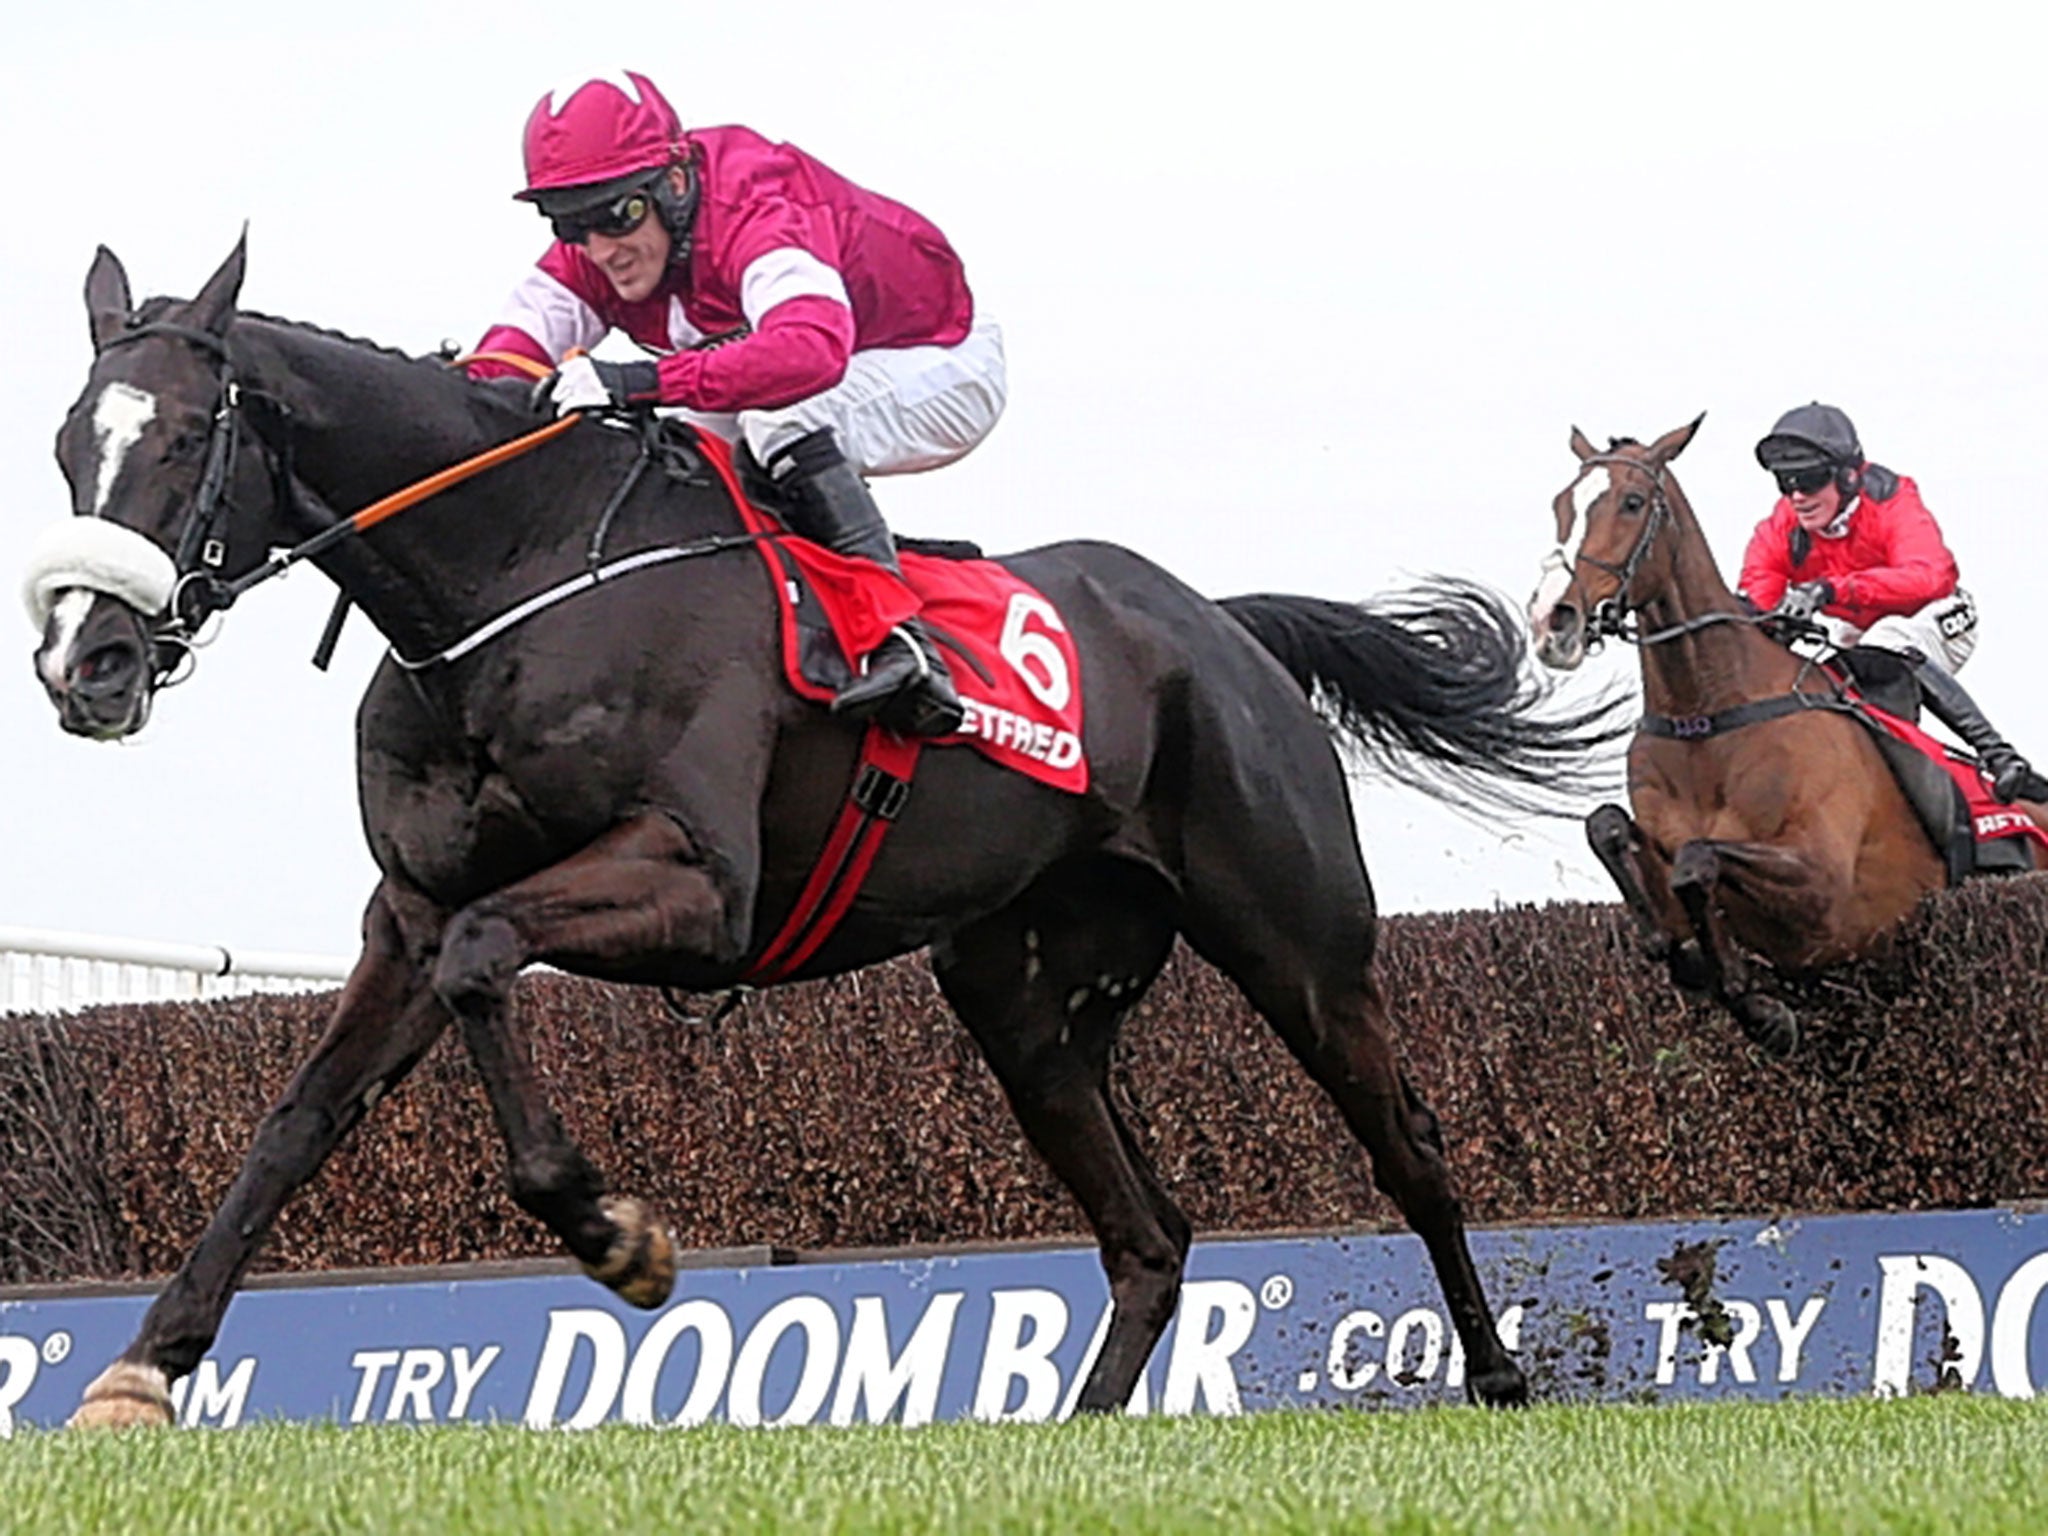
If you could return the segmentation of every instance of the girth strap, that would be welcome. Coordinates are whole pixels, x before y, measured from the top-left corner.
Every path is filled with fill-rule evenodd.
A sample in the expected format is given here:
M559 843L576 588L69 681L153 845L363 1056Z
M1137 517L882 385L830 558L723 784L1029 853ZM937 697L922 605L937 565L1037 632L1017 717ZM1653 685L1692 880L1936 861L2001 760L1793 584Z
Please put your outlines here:
M907 801L923 742L921 738L900 736L871 723L865 732L852 786L809 878L780 931L742 975L742 985L757 986L779 982L803 965L837 928L860 891L887 832Z
M1643 734L1661 738L1696 741L1807 710L1822 710L1854 715L1857 711L1851 703L1835 695L1794 692L1767 699L1745 703L1723 711L1705 715L1669 716L1646 713L1639 722L1638 729Z

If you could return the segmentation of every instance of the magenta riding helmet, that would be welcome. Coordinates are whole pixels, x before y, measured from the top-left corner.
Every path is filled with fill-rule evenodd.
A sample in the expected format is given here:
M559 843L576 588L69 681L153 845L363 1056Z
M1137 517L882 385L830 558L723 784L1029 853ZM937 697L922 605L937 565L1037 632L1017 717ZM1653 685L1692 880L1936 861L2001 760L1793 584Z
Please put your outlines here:
M537 204L547 217L577 212L604 202L682 158L686 151L681 123L673 108L646 76L627 71L622 78L594 77L566 93L551 90L536 103L524 127L523 146L527 186L514 196Z

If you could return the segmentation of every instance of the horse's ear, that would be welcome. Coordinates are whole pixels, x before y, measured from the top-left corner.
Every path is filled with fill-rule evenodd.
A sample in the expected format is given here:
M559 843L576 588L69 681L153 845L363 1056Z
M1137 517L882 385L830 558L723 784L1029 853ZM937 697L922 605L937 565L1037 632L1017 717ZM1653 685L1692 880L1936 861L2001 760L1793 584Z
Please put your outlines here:
M98 249L87 276L84 293L95 353L104 348L110 338L126 327L133 308L130 286L122 262L103 244Z
M246 267L246 225L241 236L227 258L188 307L187 321L215 335L224 335L235 308Z
M1650 455L1657 464L1665 464L1676 458L1690 442L1704 420L1704 411L1689 423L1664 435L1651 446Z
M1598 452L1594 446L1575 425L1571 430L1570 448L1582 462L1594 456Z

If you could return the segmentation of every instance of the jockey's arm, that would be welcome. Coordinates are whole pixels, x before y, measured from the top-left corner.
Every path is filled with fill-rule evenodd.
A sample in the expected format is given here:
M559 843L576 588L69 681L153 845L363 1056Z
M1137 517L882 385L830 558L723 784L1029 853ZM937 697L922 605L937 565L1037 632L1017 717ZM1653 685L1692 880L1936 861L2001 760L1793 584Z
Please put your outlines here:
M779 408L817 395L843 380L854 347L855 329L852 313L844 304L808 294L779 303L755 321L750 314L750 334L720 346L676 352L658 361L662 402L715 412Z
M568 273L564 246L554 246L510 293L493 325L478 342L465 368L471 377L481 379L527 375L527 370L488 354L514 354L551 369L573 350L592 350L612 328L587 299L563 280Z
M1783 596L1792 577L1786 540L1776 529L1774 519L1767 518L1754 530L1744 558L1737 590L1760 612L1768 612L1775 608Z
M785 204L771 202L754 211L728 247L721 270L748 328L747 334L723 345L677 352L660 360L661 401L712 412L781 408L830 389L843 379L856 342L856 322L830 225Z
M1906 482L1886 509L1886 556L1884 564L1859 570L1835 582L1841 602L1886 613L1910 614L1954 592L1959 576L1958 566L1938 527L1910 484Z

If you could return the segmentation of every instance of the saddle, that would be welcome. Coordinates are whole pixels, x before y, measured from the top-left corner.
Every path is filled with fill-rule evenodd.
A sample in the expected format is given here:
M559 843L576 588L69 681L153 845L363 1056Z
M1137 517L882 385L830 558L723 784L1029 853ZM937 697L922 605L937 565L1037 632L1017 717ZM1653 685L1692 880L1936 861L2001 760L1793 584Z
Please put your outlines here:
M1824 665L1842 688L1852 714L1863 723L1944 862L1951 887L1973 876L2027 873L2035 867L2029 844L2048 848L2048 838L2029 816L1995 800L1977 759L1943 743L1919 727L1920 690L1906 661L1877 648L1853 647L1839 652Z
M1078 647L1050 600L1023 579L966 541L899 540L900 578L872 561L845 557L791 532L782 490L744 452L677 422L665 422L665 431L689 433L689 451L709 466L724 485L768 568L778 603L785 678L799 697L827 703L854 674L857 659L871 652L897 623L914 613L946 652L965 711L960 733L931 742L935 746L967 745L991 760L1059 790L1086 792L1090 774L1083 744L1083 695Z

